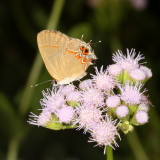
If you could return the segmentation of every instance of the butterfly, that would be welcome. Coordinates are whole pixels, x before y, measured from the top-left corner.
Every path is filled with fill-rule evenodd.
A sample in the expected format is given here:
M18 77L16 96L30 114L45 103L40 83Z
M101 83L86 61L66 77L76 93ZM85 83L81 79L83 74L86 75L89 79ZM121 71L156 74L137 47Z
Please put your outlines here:
M92 49L90 45L90 43L86 43L83 41L79 39L69 37L66 35L58 31L52 30L44 30L40 32L39 32L37 36L38 47L46 68L51 76L56 80L58 84L67 84L73 81L78 80L82 78L87 74L86 71L89 66L95 63L95 61L97 58Z

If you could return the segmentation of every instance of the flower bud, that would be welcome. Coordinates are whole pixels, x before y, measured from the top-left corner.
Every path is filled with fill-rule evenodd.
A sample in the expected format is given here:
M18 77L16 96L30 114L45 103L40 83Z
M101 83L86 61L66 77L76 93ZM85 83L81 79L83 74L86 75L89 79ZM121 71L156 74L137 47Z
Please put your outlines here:
M133 131L134 127L128 122L130 121L124 121L121 123L119 123L118 128L120 129L126 134L129 132Z
M148 113L144 111L138 111L133 117L131 121L132 124L137 125L142 125L148 122L149 116L148 118Z

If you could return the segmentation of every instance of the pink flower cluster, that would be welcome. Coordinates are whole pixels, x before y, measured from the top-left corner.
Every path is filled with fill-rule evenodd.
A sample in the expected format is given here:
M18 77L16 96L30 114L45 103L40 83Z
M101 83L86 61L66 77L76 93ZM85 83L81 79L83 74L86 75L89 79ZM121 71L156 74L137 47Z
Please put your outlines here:
M59 125L58 129L77 128L78 130L83 129L85 134L87 131L90 135L89 142L96 142L98 146L106 146L108 145L114 148L119 145L116 142L116 138L120 136L119 131L126 133L133 130L134 126L140 125L144 124L148 122L148 113L150 104L147 96L145 95L146 89L142 89L145 82L153 75L150 69L138 63L141 60L145 58L142 55L138 54L137 57L134 48L130 52L128 49L126 57L121 51L116 52L113 56L113 61L116 63L105 68L102 66L99 71L97 67L95 67L96 74L91 74L91 78L80 82L79 87L75 87L73 84L63 85L53 85L53 88L42 92L44 98L39 101L42 107L42 111L38 116L32 113L31 112L29 123L35 125L46 127L54 130L54 125Z

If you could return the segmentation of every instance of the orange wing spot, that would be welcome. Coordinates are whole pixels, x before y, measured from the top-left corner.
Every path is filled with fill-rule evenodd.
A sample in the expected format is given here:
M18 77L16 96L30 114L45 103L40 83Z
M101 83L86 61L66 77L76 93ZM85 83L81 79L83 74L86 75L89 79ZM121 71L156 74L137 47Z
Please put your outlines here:
M72 51L68 49L65 50L69 53L76 54L77 54L77 51Z
M84 55L88 55L89 54L88 49L85 50L81 53Z
M83 58L79 55L81 54L79 54L75 56L79 59L81 59Z
M88 49L86 47L82 46L81 45L80 50L81 50L83 55L88 55L89 53Z
M87 58L83 58L83 63L86 63L87 62Z
M57 45L43 45L39 47L55 47L53 48L57 47L61 47Z

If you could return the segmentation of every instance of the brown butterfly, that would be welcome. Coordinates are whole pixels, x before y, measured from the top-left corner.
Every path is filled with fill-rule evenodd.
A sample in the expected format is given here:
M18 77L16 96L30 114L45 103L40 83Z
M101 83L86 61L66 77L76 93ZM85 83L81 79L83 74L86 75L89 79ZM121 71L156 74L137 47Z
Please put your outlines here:
M82 78L86 75L86 70L90 65L94 64L96 59L97 59L90 45L90 43L85 43L84 41L74 38L69 37L66 35L58 31L42 30L37 36L38 46L42 57L46 67L51 76L60 84L67 84L75 80L78 80Z

